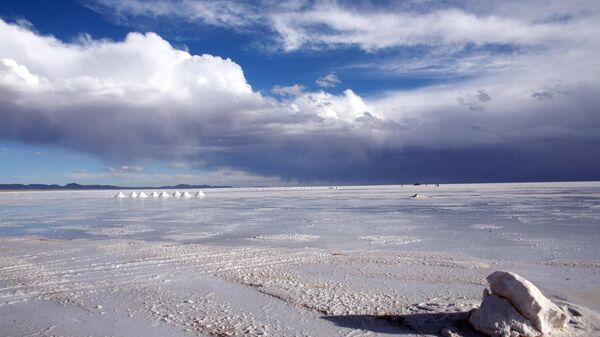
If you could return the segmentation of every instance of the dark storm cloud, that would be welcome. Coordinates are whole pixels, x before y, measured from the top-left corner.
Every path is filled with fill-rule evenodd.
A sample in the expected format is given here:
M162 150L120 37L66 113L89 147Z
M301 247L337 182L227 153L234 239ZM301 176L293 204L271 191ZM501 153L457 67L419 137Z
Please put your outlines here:
M491 100L491 98L489 95L489 94L482 90L479 90L476 97L477 97L477 100L481 102L487 102Z
M531 97L536 99L539 100L553 99L553 94L549 92L545 91L541 91L543 92L533 92L531 95Z

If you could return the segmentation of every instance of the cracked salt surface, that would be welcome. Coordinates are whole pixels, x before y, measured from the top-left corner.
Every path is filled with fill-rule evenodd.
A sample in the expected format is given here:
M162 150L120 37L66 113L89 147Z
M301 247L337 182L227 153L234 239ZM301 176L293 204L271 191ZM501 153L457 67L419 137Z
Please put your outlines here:
M115 200L105 191L68 194L59 192L0 193L0 301L0 331L7 336L45 335L70 336L356 336L396 334L407 336L438 336L449 324L469 333L465 313L480 303L486 275L496 270L513 270L535 283L553 300L582 314L570 324L567 336L600 336L598 323L600 258L600 209L589 206L600 199L600 183L573 183L565 184L513 184L412 187L389 186L299 190L238 189L210 190L210 198L175 203L159 199ZM419 193L433 197L417 201L407 196Z

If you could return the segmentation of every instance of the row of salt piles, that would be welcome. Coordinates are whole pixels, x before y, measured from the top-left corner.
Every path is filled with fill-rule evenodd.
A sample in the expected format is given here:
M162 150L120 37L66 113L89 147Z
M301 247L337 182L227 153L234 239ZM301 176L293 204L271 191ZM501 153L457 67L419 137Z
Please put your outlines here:
M160 198L166 199L171 197L180 198L191 198L192 196L189 192L185 191L183 193L176 191L170 196L165 190L160 193L153 191L149 195L142 191L142 192L138 193L134 191L129 196L129 198ZM206 195L201 191L197 191L193 196L199 198L202 198ZM123 192L119 192L114 198L128 198Z

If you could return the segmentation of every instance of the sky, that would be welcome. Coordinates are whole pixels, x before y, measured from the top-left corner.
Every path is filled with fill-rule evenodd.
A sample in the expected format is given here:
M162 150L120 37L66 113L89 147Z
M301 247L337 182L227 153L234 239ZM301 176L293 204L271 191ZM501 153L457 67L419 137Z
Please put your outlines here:
M244 186L284 185L371 184L540 181L600 180L600 2L593 0L471 1L467 0L331 1L72 0L50 1L0 1L0 183L116 184L127 186L156 186L181 183Z

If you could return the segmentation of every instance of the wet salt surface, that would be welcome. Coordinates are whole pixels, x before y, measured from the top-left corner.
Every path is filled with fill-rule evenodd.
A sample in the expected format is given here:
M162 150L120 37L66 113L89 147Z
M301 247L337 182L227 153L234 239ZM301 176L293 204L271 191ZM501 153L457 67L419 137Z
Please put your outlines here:
M116 191L0 192L0 236L21 236L32 235L66 239L81 238L103 239L120 238L236 246L310 247L344 249L408 250L461 253L481 257L495 257L527 259L575 258L582 259L600 259L600 182L572 183L485 184L428 186L383 186L295 189L209 189L204 199L112 199ZM416 193L428 198L411 198Z

